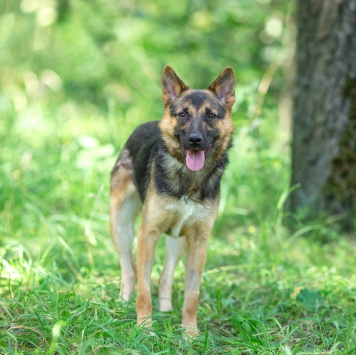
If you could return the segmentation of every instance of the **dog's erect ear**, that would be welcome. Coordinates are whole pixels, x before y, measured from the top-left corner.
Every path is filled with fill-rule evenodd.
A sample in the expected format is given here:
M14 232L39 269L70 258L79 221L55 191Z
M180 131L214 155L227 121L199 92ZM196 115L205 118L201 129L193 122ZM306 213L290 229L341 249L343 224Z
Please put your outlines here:
M221 73L215 81L209 86L208 90L214 92L219 99L221 101L228 107L232 107L235 101L235 89L236 81L235 77L234 72L231 67L226 67Z
M169 105L172 101L174 99L184 91L188 89L188 88L184 83L177 75L171 66L166 66L163 71L162 74L162 82L163 94L162 98L165 105Z

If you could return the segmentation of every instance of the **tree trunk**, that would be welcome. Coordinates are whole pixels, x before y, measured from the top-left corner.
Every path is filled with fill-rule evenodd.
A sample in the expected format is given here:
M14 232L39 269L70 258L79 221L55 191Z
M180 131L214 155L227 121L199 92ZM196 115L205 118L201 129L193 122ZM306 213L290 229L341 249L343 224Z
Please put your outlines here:
M306 208L308 212L318 213L323 210L331 214L342 214L350 224L354 223L353 219L356 211L356 0L297 0L297 27L296 63L297 67L294 100L292 158L292 175L291 184L300 186L290 195L291 210L295 212L300 208Z

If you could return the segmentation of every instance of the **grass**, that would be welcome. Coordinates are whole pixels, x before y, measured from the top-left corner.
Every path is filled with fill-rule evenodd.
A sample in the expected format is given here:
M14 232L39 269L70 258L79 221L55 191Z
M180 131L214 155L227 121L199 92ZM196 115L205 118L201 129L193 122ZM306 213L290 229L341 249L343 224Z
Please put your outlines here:
M201 334L194 340L184 338L180 324L183 299L184 263L178 264L174 289L174 311L165 315L157 311L157 287L164 256L164 238L158 244L152 275L155 307L153 335L135 325L135 294L127 304L120 300L120 272L118 259L109 236L108 203L109 172L120 147L139 120L129 123L113 106L106 112L89 105L80 105L70 102L51 108L43 104L33 105L11 117L0 127L1 146L0 163L0 231L1 235L0 256L0 354L304 354L354 354L356 350L356 291L355 240L339 231L333 220L325 218L308 223L300 223L293 232L285 228L283 207L288 194L289 168L288 137L273 120L260 120L257 126L240 119L236 121L235 144L230 155L231 162L224 178L219 216L210 241L207 262L203 276L198 317Z

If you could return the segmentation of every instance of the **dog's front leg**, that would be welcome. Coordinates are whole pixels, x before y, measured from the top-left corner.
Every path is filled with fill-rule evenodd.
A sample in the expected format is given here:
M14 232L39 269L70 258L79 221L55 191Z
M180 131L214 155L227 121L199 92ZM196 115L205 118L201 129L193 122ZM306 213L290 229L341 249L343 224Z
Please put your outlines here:
M185 290L183 310L182 325L185 329L188 335L193 336L198 335L197 320L197 308L199 300L200 286L201 278L206 258L208 234L201 235L195 233L191 236L187 237L187 258L186 263L185 286Z
M137 258L137 274L138 278L137 291L137 300L136 304L137 318L138 325L144 324L145 326L149 326L152 321L151 317L152 313L151 286L151 273L154 255L155 246L159 236L159 234L154 232L147 232L141 222L138 235Z

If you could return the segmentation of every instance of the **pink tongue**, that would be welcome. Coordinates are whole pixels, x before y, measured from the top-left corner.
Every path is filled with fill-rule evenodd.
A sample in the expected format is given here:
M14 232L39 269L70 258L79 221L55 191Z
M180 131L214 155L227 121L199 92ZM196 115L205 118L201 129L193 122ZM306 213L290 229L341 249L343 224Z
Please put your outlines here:
M204 151L188 151L190 150L186 151L186 164L188 168L192 171L197 171L203 168L205 160L205 156Z

